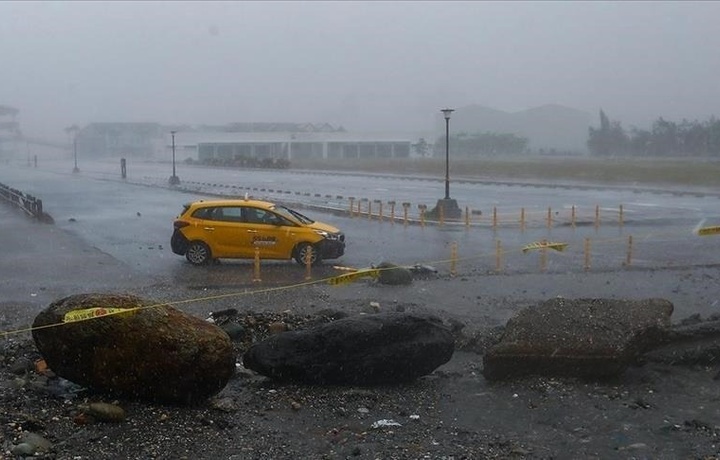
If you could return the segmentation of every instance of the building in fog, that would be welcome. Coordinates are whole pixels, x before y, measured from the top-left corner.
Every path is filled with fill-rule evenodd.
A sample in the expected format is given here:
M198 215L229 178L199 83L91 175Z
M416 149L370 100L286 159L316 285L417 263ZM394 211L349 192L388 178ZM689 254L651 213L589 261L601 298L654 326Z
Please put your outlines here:
M19 114L19 110L13 107L2 105L0 105L0 157L4 157L14 153L17 149L17 145L21 137L21 133L17 119L17 115Z
M79 130L77 134L77 145L78 153L87 158L118 157L152 157L163 152L163 143L164 129L160 123L124 123L114 122L112 123L91 123Z
M214 160L232 160L238 158L277 159L297 160L308 159L363 159L386 158L406 158L410 156L411 141L397 136L387 135L339 132L196 132L177 131L175 138L176 153L182 159L190 158L203 162ZM168 133L165 138L167 151L172 150L172 136Z
M181 125L169 126L153 123L91 123L80 130L77 135L78 153L87 158L118 157L141 157L157 159L169 158L172 152L174 138L176 158L180 161L191 160L200 162L232 160L242 158L299 160L304 159L334 159L405 158L410 156L411 140L397 135L351 133L324 123L320 124L302 123L235 123L219 126L202 125L198 126Z

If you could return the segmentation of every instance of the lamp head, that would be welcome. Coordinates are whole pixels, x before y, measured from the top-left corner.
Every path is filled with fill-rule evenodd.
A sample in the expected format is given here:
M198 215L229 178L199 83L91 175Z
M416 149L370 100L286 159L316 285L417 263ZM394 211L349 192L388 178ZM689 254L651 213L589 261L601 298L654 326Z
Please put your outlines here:
M445 108L447 109L441 109L441 111L443 114L445 119L448 120L450 119L451 115L451 113L455 110L453 109Z

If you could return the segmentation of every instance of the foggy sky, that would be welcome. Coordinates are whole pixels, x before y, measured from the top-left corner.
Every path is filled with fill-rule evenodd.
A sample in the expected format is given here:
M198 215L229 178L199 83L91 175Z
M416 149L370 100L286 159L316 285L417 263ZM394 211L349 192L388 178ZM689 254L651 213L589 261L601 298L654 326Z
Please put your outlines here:
M720 115L720 35L717 31L720 2L427 2L326 2L24 2L0 2L0 104L20 108L20 124L26 136L63 137L63 127L101 121L144 121L217 124L259 121L328 122L355 131L419 131L431 129L440 108L478 104L502 110L515 111L552 103L597 113L600 108L624 125L645 128L659 116L678 121Z

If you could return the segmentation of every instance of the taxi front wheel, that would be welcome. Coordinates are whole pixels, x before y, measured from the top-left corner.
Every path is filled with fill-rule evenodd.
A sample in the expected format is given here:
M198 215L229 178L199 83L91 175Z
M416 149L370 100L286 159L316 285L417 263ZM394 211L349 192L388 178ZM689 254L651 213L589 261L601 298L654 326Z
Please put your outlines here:
M186 254L186 258L191 264L196 265L205 265L210 261L211 257L211 253L209 247L205 243L198 241L194 241L189 244Z
M310 257L310 261L311 265L318 265L321 261L321 257L319 252L317 248L312 245L308 243L302 243L296 248L295 255L295 259L298 264L302 265L306 265L306 257Z

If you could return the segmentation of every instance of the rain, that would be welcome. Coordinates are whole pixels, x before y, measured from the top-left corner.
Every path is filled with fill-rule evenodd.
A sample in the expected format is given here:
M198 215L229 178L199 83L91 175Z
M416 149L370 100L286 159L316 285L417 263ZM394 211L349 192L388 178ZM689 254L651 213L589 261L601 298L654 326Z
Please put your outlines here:
M510 458L717 458L719 450L720 238L720 138L716 2L337 2L36 2L0 1L0 218L0 458L399 459ZM201 201L213 210L233 210L234 220L192 210ZM249 208L275 217L274 223L245 221ZM272 212L278 204L300 212L310 220Z

